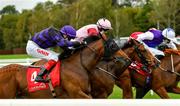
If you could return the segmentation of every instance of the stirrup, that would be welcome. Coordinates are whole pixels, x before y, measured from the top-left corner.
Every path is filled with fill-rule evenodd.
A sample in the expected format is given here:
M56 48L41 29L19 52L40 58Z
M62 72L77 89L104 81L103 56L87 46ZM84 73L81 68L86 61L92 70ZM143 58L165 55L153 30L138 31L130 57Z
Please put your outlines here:
M42 78L44 77L39 76L36 76L35 81L37 82L41 82L48 83L50 81Z

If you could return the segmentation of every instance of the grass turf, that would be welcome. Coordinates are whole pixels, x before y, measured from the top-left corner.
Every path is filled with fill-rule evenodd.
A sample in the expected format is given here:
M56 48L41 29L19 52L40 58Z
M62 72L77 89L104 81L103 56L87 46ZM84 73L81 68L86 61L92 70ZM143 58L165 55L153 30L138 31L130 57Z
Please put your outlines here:
M16 55L0 55L0 59L20 59L23 58L21 59L26 58L31 58L33 57L26 55L28 54L18 54Z
M116 86L114 86L113 92L109 97L109 99L118 99L122 98L122 90L120 89ZM160 97L155 93L154 92L152 96L150 93L151 92L148 92L143 99L160 99ZM180 99L180 94L167 93L169 94L167 95L169 95L171 99ZM135 89L133 89L133 95L135 99ZM179 84L180 86L180 83Z

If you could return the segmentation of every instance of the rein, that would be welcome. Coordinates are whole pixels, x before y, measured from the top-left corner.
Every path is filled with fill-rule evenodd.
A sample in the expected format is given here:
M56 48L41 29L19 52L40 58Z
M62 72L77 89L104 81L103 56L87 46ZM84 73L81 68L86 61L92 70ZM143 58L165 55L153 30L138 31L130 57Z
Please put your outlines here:
M171 61L172 71L167 70L161 67L161 65L159 65L159 68L163 71L164 71L175 74L180 77L180 74L174 70L174 65L173 60L172 54L173 56L172 51L174 51L174 50L169 49L167 50L171 52L167 52L171 55L171 59L172 59ZM166 51L165 53L167 53ZM178 53L177 55L179 55ZM175 52L173 52L173 53L174 53Z
M140 52L139 47L141 45L143 44L141 44L138 46L135 45L134 48L137 53L138 57L142 60L140 61L146 66L144 67L148 69L151 74L152 70L153 69L154 69L158 67L159 67L160 64L158 63L154 65L149 67L148 65L151 65L147 62L151 61L146 59L148 58L145 58L143 54Z
M111 76L115 79L118 80L118 78L113 74L104 69L100 67L95 67L98 69L102 71Z
M146 58L145 58L141 52L138 51L140 51L139 48L140 44L139 46L135 45L136 46L133 46L138 56L141 60L142 63L147 67L148 66L148 62Z
M169 71L161 67L161 65L159 65L159 68L163 71L176 74L176 75L180 77L180 74L174 71L173 73L173 71Z
M121 57L114 57L113 55L113 58L114 62L113 60L114 64L116 62L124 60L122 61L126 62L126 66L127 64L126 68L128 66L130 65L132 61L128 60L130 59L125 59ZM115 80L119 80L118 77L117 77L113 74L107 71L108 69L109 68L105 69L104 69L100 67L96 67L96 69L98 69L113 77ZM108 68L108 63L107 66Z

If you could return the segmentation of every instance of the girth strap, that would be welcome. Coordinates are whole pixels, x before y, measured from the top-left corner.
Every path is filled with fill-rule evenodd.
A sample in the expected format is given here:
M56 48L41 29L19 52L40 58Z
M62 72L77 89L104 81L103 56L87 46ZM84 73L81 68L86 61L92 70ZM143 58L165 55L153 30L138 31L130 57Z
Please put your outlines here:
M50 75L47 76L48 82L48 84L53 97L54 98L56 98L56 94L54 89L52 85L51 78L50 80Z

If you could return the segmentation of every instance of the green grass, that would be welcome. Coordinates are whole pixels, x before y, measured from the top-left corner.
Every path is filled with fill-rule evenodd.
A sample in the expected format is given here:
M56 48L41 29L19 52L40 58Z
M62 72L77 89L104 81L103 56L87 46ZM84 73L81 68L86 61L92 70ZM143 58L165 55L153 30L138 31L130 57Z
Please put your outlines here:
M28 54L18 54L16 55L0 55L0 59L20 59L27 58L31 58L33 57L26 55Z
M113 92L109 97L109 99L118 99L122 98L122 90L116 86L115 86L113 90ZM155 93L152 95L150 95L150 92L148 92L143 99L160 99L160 97L156 94ZM169 94L167 95L169 95L171 99L180 99L180 94L167 93ZM135 99L135 91L133 88L133 95Z

